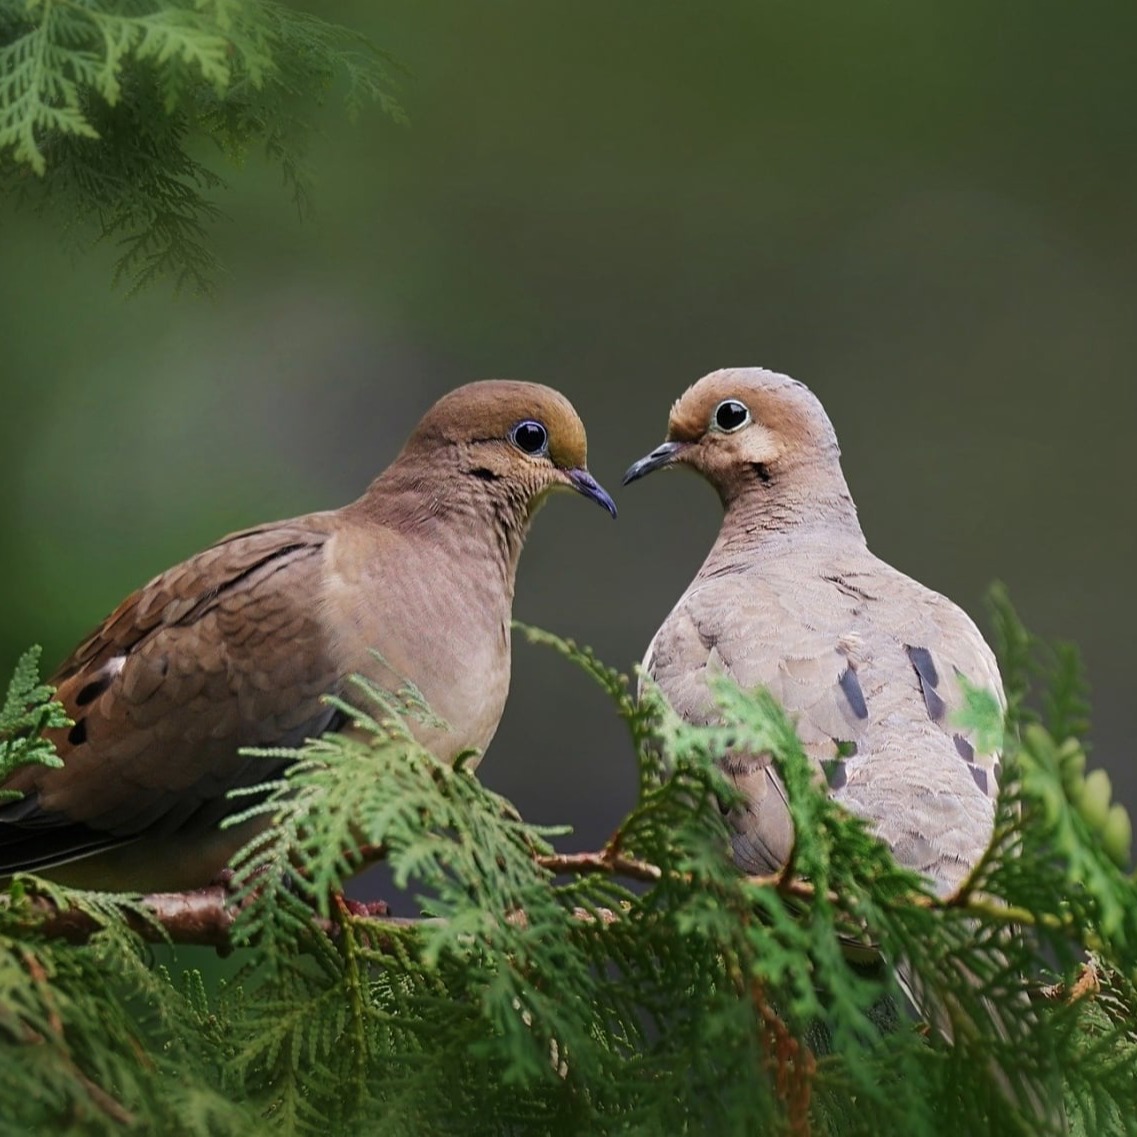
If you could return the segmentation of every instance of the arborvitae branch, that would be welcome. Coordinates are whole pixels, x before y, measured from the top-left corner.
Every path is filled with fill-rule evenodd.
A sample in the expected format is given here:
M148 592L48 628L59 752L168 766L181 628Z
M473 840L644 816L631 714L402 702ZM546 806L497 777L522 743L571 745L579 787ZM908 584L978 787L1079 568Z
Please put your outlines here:
M359 1132L501 1134L814 1133L832 1137L914 1137L1051 1131L1062 1090L1073 1137L1137 1133L1137 885L1120 867L1124 833L1078 742L1054 739L1042 722L1010 722L994 844L957 896L938 898L818 787L791 724L770 697L720 688L724 727L695 727L678 720L650 689L636 702L623 677L565 642L541 635L607 690L632 739L640 792L610 841L599 852L557 853L549 840L562 831L531 826L461 765L448 768L418 747L400 717L426 713L415 692L359 691L374 738L332 736L270 757L292 759L284 779L251 792L243 817L273 820L239 856L231 886L188 896L112 897L17 880L0 918L0 1112L16 1130L40 1131L76 1117L96 1134L117 1129L111 1101L148 1131L227 1134ZM768 750L782 775L796 831L794 871L748 879L733 868L721 805L735 801L717 766L726 745ZM394 919L340 898L346 879L381 856L399 887L421 897L422 919ZM146 941L232 946L242 969L222 986L184 970L175 983L152 963ZM1068 693L1044 702L1053 723L1077 724L1077 676L1064 656L1054 678ZM921 1031L897 1012L897 969L936 1029ZM1030 642L1006 607L999 616L1021 664ZM1081 964L1088 945L1095 945L1092 980Z
M235 946L232 932L240 911L228 886L218 885L194 891L147 894L130 900L130 907L122 909L122 922L145 942L213 947L228 951ZM63 940L76 944L85 943L106 925L106 916L80 905L61 905L57 897L32 893L23 896L11 907L7 930ZM915 891L891 903L926 910L950 910L992 923L1015 927L1042 926L1051 931L1072 934L1077 930L1069 919L1008 905L974 893L958 894L942 899ZM658 883L665 874L659 866L634 858L611 854L608 846L602 851L535 855L534 865L558 875L608 874L648 883ZM438 924L438 920L389 916L380 910L386 905L361 905L336 894L331 905L338 918L329 919L312 912L312 927L335 937L344 917L365 919L369 925L411 929L424 923ZM818 892L809 881L780 874L740 877L751 888L776 890L782 896L804 902L815 901ZM597 919L613 924L620 916L609 908L577 909L573 910L578 919ZM526 919L523 909L512 909L502 913L505 920L523 925ZM668 876L689 885L690 874L672 873ZM839 902L836 892L828 896L829 903Z

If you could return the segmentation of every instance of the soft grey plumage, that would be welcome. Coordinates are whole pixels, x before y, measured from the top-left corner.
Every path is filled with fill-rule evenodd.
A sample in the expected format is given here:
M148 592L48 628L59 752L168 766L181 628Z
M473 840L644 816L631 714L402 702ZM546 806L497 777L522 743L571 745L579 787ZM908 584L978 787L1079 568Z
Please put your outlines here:
M994 655L969 617L953 603L870 553L841 469L838 441L822 405L802 383L768 370L748 368L716 371L697 381L672 408L667 441L628 470L625 484L656 469L685 465L703 474L718 491L725 513L719 536L697 575L654 636L643 666L681 717L700 724L714 721L717 710L706 679L724 673L743 688L768 687L793 717L805 749L843 806L870 821L901 863L926 875L940 896L955 892L990 843L1000 759L953 719L963 700L960 676L1006 703ZM748 800L731 814L734 860L748 873L768 873L783 866L792 848L793 833L782 784L767 754L731 753L722 763ZM1030 1080L1020 1089L997 1067L994 1080L1032 1119L1066 1132L1057 1079ZM954 1034L943 1008L930 1004L903 960L897 962L901 986L948 1040ZM1018 1030L1030 1029L1031 1009L1024 993ZM994 1030L1009 1033L1001 1012L992 1008Z
M986 847L992 832L999 754L979 751L978 740L953 723L963 695L958 675L1004 698L995 658L971 619L955 605L870 553L840 466L837 439L822 405L802 383L768 370L749 368L715 371L691 387L672 409L667 442L629 469L625 482L664 466L688 466L707 476L726 508L720 534L703 565L646 650L644 667L679 714L690 722L711 722L717 713L706 679L724 673L744 688L767 687L794 717L806 751L829 780L834 796L852 811L870 820L900 862L927 875L941 895L954 891ZM786 861L794 835L779 779L766 754L731 754L723 765L749 799L732 815L734 856L744 871L773 872Z

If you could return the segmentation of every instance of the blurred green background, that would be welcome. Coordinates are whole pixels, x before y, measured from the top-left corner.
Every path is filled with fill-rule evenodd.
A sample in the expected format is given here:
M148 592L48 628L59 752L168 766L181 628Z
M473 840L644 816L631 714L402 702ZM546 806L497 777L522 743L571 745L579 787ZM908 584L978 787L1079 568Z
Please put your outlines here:
M1095 754L1132 808L1137 799L1130 749L1137 727L1130 652L1136 635L1133 447L1137 345L1137 7L1131 4L788 2L673 3L524 0L362 0L319 5L322 14L362 29L408 67L405 130L372 111L353 126L329 113L313 153L318 217L301 225L275 172L256 164L232 171L215 240L232 270L214 303L152 291L128 302L108 288L113 249L71 259L49 225L0 205L1 444L4 484L0 500L0 674L30 642L43 642L49 668L130 589L234 527L345 503L389 461L421 412L443 391L476 377L529 377L558 386L573 399L590 429L590 467L620 501L619 524L577 499L556 499L538 518L520 570L516 616L591 643L605 660L630 667L703 558L720 520L712 492L689 476L660 477L618 493L621 471L663 437L670 402L701 374L720 365L768 365L808 382L827 406L843 444L846 471L873 550L981 617L986 584L1002 577L1031 628L1081 644L1095 692ZM634 770L620 727L601 693L553 655L517 643L512 702L480 774L534 819L575 825L568 847L597 846L631 801Z

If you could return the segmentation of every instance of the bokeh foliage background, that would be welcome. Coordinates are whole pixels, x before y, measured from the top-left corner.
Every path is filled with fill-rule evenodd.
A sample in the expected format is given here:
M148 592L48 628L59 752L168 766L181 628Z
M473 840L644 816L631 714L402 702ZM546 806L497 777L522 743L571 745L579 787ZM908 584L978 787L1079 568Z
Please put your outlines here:
M871 547L979 616L985 584L1000 576L1032 629L1082 644L1094 690L1096 755L1131 808L1137 801L1130 742L1137 732L1131 648L1136 636L1133 440L1137 406L1137 118L1137 9L1128 3L980 0L949 4L722 1L713 4L534 0L328 0L319 12L365 32L407 66L405 129L372 110L352 126L330 112L311 155L317 216L301 225L275 171L254 161L241 171L202 151L230 182L213 238L231 269L212 303L154 288L127 302L109 288L114 249L76 256L60 245L55 227L0 202L0 596L0 675L32 641L52 664L133 586L232 528L346 502L388 461L425 406L451 386L488 375L540 379L572 397L590 429L590 467L613 490L627 464L662 439L670 401L707 369L756 363L787 371L815 388L832 415ZM674 475L620 493L618 525L576 500L555 500L538 519L519 574L517 616L590 642L604 659L631 665L702 559L719 522L713 494L693 479ZM578 847L597 845L633 799L634 771L605 698L548 654L517 643L513 697L481 776L535 820L572 822Z

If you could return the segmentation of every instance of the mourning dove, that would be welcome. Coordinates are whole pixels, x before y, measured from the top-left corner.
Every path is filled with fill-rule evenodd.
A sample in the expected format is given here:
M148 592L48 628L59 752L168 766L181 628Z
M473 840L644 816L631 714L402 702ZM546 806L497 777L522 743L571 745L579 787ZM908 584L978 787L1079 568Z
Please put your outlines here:
M510 622L517 562L531 517L552 490L570 487L616 514L611 498L586 470L586 431L569 401L548 386L493 380L461 387L434 404L393 462L351 505L235 533L153 579L128 597L67 659L51 680L74 725L51 734L64 765L58 770L35 764L17 771L2 786L25 796L0 808L0 875L49 869L65 883L136 890L179 889L209 884L250 832L216 827L233 808L226 791L264 781L280 767L238 753L239 747L294 746L344 723L321 696L351 693L344 683L355 672L389 688L411 681L442 724L413 726L421 741L442 760L488 745L502 715L510 679Z
M870 553L839 462L838 439L820 402L802 383L768 370L749 368L716 371L697 381L672 408L667 441L627 470L625 484L661 468L686 467L701 473L717 490L726 513L720 532L704 564L650 643L642 666L678 713L693 724L715 721L716 705L707 678L722 673L744 688L766 687L795 719L803 746L839 802L871 823L901 863L927 876L941 896L955 890L984 851L992 834L1000 757L955 720L964 697L960 676L1005 700L994 656L970 618L957 606ZM794 839L783 786L767 754L729 754L722 764L748 801L731 813L734 858L750 874L775 871L786 863Z

